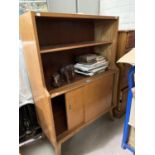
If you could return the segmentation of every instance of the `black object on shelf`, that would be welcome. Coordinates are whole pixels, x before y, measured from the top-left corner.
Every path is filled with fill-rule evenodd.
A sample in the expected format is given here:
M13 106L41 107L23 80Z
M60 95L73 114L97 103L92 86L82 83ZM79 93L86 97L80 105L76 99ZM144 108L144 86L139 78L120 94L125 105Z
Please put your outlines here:
M63 82L63 80L60 74L56 73L52 75L52 86L54 86L56 88L62 86Z
M36 113L34 104L29 103L31 104L26 104L20 107L19 110L19 143L22 143L35 137L42 132L42 131L38 123Z
M64 67L62 67L60 71L64 78L67 82L68 83L69 83L75 78L74 65L70 64L71 65L68 65Z

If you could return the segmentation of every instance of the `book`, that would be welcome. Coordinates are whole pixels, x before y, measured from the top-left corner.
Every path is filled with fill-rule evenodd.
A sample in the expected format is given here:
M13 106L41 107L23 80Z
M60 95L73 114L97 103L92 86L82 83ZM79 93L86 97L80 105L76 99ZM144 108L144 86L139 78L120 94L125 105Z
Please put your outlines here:
M75 69L75 72L81 74L88 76L92 76L96 74L98 74L105 71L105 69L101 69L95 72L86 72Z
M82 71L89 71L96 68L104 66L108 67L106 66L108 66L108 62L106 61L100 61L102 62L98 62L91 65L80 64L78 63L73 66L75 67L73 68L78 69Z
M74 65L75 72L81 74L88 76L92 76L101 72L104 72L107 67L108 67L109 63L105 58L106 57L94 54L85 54L87 55L83 55L79 57L78 58L79 62Z
M86 62L84 63L96 61L96 59L97 55L95 54L84 54L86 55L82 55L78 57L77 56L77 61L80 62Z

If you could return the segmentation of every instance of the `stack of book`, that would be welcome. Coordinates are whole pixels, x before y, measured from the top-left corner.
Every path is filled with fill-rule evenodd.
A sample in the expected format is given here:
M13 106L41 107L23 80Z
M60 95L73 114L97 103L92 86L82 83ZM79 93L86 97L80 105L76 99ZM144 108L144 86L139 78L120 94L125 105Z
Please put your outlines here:
M109 63L108 62L105 58L105 57L94 54L88 54L80 56L77 58L78 64L77 62L74 66L76 74L77 73L89 76L93 76L94 75L105 71L108 66Z

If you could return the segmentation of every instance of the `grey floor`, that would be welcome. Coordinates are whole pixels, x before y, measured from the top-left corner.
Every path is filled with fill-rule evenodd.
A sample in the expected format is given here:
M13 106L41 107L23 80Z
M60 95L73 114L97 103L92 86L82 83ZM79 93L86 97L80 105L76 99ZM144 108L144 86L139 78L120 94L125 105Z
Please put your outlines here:
M96 121L92 124L85 128L66 142L62 145L62 155L133 155L127 150L123 150L121 147L122 134L124 118L120 119L115 119L115 121L110 121L107 115L102 117ZM24 147L21 151L22 155L54 155L53 147L52 146L47 139L42 139L30 145Z

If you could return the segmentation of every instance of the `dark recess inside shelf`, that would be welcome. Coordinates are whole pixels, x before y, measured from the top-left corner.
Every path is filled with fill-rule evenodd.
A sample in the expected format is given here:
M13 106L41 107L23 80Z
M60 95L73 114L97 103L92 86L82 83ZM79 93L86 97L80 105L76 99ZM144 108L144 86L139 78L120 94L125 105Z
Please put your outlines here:
M36 18L37 30L40 47L41 48L49 46L54 46L64 44L69 44L83 42L94 41L94 28L95 30L94 21L92 20L70 19L56 18L52 18L54 19L49 18L39 17L40 18Z
M52 105L54 120L55 124L56 134L57 136L61 134L65 131L67 130L67 121L66 110L65 99L65 95L64 94L51 99L52 101Z

